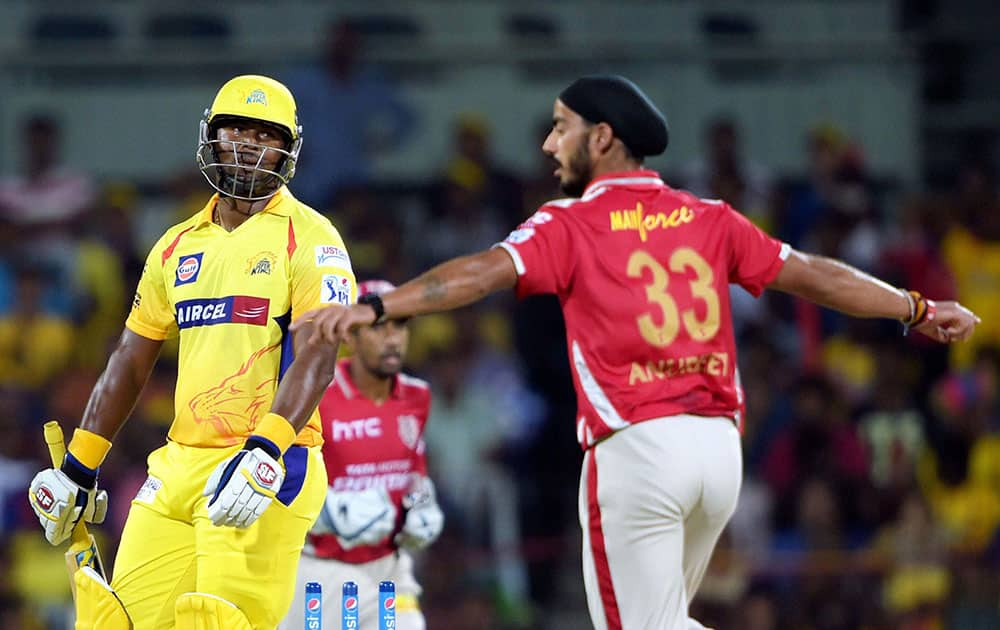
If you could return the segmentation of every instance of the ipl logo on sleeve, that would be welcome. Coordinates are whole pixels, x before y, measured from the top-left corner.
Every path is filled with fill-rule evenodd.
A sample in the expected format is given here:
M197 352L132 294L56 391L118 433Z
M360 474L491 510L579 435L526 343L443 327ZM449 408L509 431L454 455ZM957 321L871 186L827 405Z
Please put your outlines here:
M343 305L349 305L351 292L351 280L347 277L335 274L327 274L322 277L322 282L320 302L324 304L337 303Z

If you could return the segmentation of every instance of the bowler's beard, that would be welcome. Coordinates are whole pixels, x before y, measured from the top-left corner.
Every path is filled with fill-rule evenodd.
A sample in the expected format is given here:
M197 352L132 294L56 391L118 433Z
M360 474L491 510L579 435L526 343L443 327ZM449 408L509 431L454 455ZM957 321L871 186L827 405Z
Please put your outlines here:
M581 143L573 154L569 157L569 162L564 166L563 170L566 175L560 182L561 189L567 196L575 198L581 197L592 178L592 171L589 156L586 145Z
M366 369L374 376L381 380L386 380L395 377L401 370L401 361L399 366L392 367L384 365L382 356L381 356L370 362L365 362ZM402 359L401 355L391 354L391 356L396 356Z

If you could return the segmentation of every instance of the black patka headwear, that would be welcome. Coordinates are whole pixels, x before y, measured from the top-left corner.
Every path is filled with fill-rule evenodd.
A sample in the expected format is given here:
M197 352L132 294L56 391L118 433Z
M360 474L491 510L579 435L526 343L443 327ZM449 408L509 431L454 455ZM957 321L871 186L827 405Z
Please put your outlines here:
M640 88L631 81L618 75L587 75L576 80L560 94L559 99L568 107L592 123L608 123L613 130L614 135L623 141L633 155L639 158L661 154L668 146L669 133L665 117Z

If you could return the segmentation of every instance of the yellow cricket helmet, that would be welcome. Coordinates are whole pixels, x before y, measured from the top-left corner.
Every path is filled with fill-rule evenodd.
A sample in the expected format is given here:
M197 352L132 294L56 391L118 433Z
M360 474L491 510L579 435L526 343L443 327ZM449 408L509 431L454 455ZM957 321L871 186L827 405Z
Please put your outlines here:
M293 177L302 141L302 130L297 119L294 97L285 85L269 77L258 75L241 75L230 80L221 87L211 105L205 112L200 124L198 148L196 158L200 169L212 186L221 193L239 199L254 201L270 198ZM286 149L277 149L252 143L221 141L216 138L217 127L232 118L247 119L264 122L276 127L286 135ZM266 151L274 151L283 155L277 165L270 169L262 167ZM219 148L234 156L235 162L220 162ZM241 154L256 154L256 163L249 161L241 163Z

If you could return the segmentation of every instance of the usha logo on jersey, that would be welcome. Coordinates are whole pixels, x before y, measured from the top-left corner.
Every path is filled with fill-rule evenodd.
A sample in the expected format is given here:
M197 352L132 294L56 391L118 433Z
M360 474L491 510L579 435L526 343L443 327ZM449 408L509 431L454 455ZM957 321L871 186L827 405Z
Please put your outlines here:
M206 298L181 301L176 304L175 318L179 329L230 323L266 326L268 321L269 299L251 296L227 296L219 298Z
M203 252L194 254L181 256L176 270L175 287L178 286L194 283L197 279L201 269L202 263Z
M624 210L616 210L609 213L611 231L638 231L641 242L646 242L649 232L660 229L676 228L693 221L696 217L693 211L685 206L675 209L669 213L660 212L646 215L642 203L637 203L636 208Z

